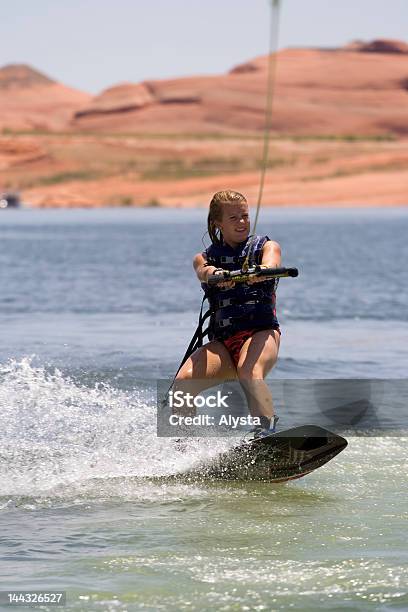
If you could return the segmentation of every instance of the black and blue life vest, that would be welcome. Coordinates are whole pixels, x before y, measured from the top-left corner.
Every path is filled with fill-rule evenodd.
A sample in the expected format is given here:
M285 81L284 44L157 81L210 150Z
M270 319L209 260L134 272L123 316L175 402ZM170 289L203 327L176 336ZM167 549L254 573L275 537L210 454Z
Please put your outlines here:
M267 280L255 284L237 283L231 290L214 286L210 287L205 283L201 283L210 306L210 321L208 333L208 338L212 340L216 339L223 340L233 335L237 332L249 329L277 329L279 325L276 315L276 294L277 280ZM262 249L265 243L269 240L268 236L257 236L250 236L235 248L225 243L221 246L212 245L203 252L208 264L228 271L240 270L247 258L249 252L248 263L249 267L262 263Z

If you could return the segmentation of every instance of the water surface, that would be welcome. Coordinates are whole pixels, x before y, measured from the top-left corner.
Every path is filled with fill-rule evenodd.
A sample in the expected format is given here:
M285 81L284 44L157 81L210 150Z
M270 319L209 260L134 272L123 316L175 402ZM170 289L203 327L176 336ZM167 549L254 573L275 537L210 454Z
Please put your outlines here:
M186 452L179 453L170 439L155 437L155 378L172 376L194 330L201 300L200 287L192 272L192 256L202 249L205 230L205 210L145 210L49 211L0 211L0 320L2 331L0 350L0 509L1 570L3 589L66 589L68 610L325 610L329 608L354 610L407 609L406 496L407 439L404 433L406 410L404 381L408 360L408 245L408 213L402 209L372 210L263 210L258 231L282 243L284 264L300 268L298 279L282 279L278 291L278 312L283 334L279 363L267 379L272 387L293 379L395 379L395 396L387 390L375 406L381 423L392 422L392 432L382 428L377 436L349 434L349 447L330 464L299 481L283 485L230 482L169 482L165 477L208 460L232 443L224 439L188 440ZM301 401L280 406L283 424L304 423L306 407Z

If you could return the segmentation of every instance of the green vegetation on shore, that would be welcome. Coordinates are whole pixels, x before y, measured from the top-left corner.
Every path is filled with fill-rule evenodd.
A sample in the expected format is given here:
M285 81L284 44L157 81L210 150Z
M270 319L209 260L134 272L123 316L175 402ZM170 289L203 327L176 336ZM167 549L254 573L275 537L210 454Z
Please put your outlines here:
M222 133L218 132L194 133L195 132L177 133L155 133L133 132L103 132L81 131L57 131L35 130L12 130L8 128L3 128L2 135L7 136L28 136L71 137L84 137L99 138L102 140L105 138L130 138L150 140L164 139L175 140L262 140L264 136L263 132ZM285 133L275 133L270 136L270 140L283 141L281 140L298 141L324 141L347 142L393 142L399 139L394 133L372 134L337 134L333 133L323 134L306 134L300 135Z
M205 157L192 162L186 162L181 159L168 160L170 159L161 160L150 168L141 172L140 180L180 180L188 178L212 176L223 174L235 174L247 171L252 171L260 169L261 165L261 161L234 157ZM296 159L293 155L292 157L281 157L271 158L268 162L268 167L272 168L292 165L296 163Z

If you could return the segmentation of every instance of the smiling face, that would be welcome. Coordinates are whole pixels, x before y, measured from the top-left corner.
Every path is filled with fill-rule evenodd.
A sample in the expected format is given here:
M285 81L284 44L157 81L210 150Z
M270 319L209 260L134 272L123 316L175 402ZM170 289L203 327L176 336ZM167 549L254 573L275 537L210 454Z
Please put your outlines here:
M250 231L250 226L248 206L247 202L224 202L222 208L222 217L221 221L216 221L215 224L221 230L225 242L234 248L247 239Z

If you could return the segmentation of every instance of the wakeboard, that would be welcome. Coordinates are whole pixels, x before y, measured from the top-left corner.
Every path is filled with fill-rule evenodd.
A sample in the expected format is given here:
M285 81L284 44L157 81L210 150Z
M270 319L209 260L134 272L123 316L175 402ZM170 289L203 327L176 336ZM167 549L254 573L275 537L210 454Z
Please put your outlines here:
M286 430L260 438L246 441L213 459L211 463L205 465L194 472L202 478L207 478L227 480L266 481L278 483L300 478L326 464L348 446L346 439L324 428L313 425L305 425Z

